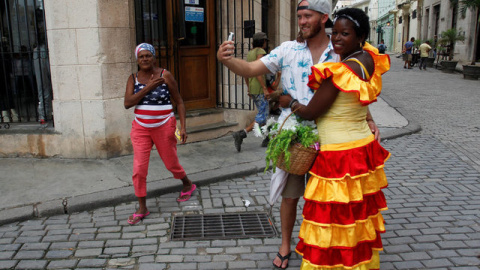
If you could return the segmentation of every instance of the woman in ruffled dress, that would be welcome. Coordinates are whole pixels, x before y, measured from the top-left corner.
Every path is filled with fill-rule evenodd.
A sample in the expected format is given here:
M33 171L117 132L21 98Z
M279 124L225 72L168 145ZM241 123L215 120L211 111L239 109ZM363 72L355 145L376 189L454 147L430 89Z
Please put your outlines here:
M370 30L368 17L361 9L347 8L336 13L331 39L336 53L341 56L341 62L318 64L312 67L312 73L309 78L309 87L315 90L315 95L306 107L287 95L280 98L281 107L289 107L304 119L316 120L321 148L317 158L310 172L311 176L307 185L304 196L303 220L299 234L299 242L295 250L303 256L301 269L380 269L379 251L383 249L380 234L385 232L384 221L381 212L387 209L386 201L382 189L388 186L383 168L385 162L391 154L383 148L375 138L367 123L373 119L367 119L368 104L374 102L381 91L382 83L381 75L390 69L390 60L388 55L379 54L377 49L365 42Z

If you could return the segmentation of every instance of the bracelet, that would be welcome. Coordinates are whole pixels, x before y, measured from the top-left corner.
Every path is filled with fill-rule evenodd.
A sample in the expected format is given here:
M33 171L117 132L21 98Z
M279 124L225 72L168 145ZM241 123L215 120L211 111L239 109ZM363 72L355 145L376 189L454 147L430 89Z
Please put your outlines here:
M369 121L375 122L374 121L373 119L366 119L367 123Z
M291 107L290 106L291 110L294 110L294 106L297 104L300 104L298 103L300 102L297 101L293 102L293 103Z
M294 103L299 101L296 99L292 99L289 104L288 107L291 108Z

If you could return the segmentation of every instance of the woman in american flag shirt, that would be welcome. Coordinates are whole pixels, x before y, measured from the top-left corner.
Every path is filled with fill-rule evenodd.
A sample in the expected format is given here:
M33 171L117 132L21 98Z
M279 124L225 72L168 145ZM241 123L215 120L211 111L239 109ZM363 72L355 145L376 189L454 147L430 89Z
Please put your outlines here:
M135 116L130 134L134 152L133 173L132 178L136 197L138 198L139 206L138 210L127 219L128 223L132 225L137 223L150 214L146 205L146 180L150 155L153 145L155 145L160 156L166 167L173 175L174 179L181 179L183 188L177 201L181 202L189 199L196 187L187 176L183 168L179 163L176 146L177 142L175 137L176 121L171 100L176 104L181 126L179 135L182 143L186 142L187 136L185 122L185 107L178 90L177 82L170 72L160 67L155 67L155 49L151 44L143 43L136 47L135 51L139 72L128 77L124 102L125 109L135 106Z

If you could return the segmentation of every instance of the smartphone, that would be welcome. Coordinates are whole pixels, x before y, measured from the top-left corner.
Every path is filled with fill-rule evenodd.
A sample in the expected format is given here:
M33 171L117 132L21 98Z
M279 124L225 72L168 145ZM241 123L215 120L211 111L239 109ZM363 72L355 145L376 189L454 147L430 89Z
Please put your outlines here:
M229 41L233 41L234 39L235 34L232 32L230 32L227 40Z

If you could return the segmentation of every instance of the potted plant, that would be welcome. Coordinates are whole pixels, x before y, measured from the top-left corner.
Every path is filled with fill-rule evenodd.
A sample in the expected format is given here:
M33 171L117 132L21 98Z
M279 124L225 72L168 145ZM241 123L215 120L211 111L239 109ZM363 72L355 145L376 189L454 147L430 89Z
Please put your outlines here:
M418 50L420 46L423 42L422 40L418 39L416 39L413 43L414 49L417 50Z
M476 23L473 39L474 40L473 51L472 57L470 65L463 65L463 73L465 79L470 79L477 80L480 75L480 66L475 65L475 59L477 52L478 32L480 28L480 19L479 15L480 9L480 0L460 0L461 5L460 10L463 16L466 14L467 9L471 9L473 11L473 15L478 19Z
M448 54L448 61L444 60L441 62L442 70L443 71L447 73L453 73L455 70L458 61L453 61L453 54L454 50L453 50L455 42L458 41L464 41L465 37L459 33L457 31L455 28L452 28L442 32L441 35L439 42L440 44L445 46Z

